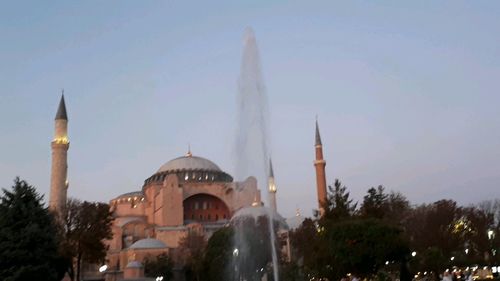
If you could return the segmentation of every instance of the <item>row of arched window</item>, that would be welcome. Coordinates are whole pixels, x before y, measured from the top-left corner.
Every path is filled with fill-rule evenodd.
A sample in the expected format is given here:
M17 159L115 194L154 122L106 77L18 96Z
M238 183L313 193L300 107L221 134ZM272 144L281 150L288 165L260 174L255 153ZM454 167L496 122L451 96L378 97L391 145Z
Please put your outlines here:
M225 181L229 182L232 181L232 177L224 173L218 172L196 171L188 171L184 172L175 173L180 177L181 180L188 181L208 182L219 181ZM156 174L146 180L145 184L151 183L149 182L163 181L169 173L159 173L161 174Z

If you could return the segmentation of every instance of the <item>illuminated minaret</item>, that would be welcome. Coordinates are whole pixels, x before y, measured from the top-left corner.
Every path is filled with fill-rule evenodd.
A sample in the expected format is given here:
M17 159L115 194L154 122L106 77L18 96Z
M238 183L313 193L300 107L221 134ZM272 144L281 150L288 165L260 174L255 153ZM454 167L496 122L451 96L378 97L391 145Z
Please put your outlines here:
M326 178L325 169L326 163L323 157L323 151L319 128L317 120L316 121L315 144L315 154L316 158L315 159L314 164L316 171L317 193L320 216L324 215L324 210L323 206L327 201Z
M68 183L67 180L67 152L69 148L69 141L67 131L67 127L68 121L64 97L64 90L63 92L55 118L55 131L54 138L51 144L52 152L51 183L49 206L50 210L60 213L64 209L66 204Z
M268 184L269 200L270 208L277 212L276 194L277 190L275 183L273 170L271 158L269 161L269 171Z

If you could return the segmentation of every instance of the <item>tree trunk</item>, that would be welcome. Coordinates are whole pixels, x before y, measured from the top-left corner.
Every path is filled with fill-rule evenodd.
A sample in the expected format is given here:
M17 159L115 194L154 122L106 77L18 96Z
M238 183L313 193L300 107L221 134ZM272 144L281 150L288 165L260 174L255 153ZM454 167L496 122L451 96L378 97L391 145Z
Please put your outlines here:
M82 254L80 253L78 253L77 260L77 266L76 270L77 268L76 277L76 281L80 281L80 277L81 271L80 273L81 268L81 264Z

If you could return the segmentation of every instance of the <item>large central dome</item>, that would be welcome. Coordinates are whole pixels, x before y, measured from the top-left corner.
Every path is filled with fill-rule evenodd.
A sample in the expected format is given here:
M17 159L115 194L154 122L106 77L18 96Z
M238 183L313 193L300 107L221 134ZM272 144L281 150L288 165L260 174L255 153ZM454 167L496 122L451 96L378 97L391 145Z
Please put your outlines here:
M213 162L205 158L193 156L189 151L185 156L179 157L169 161L161 166L155 174L145 180L144 186L145 186L151 183L161 183L168 175L175 174L181 183L188 182L192 183L209 182L232 182L233 178L228 174L223 171Z
M179 157L169 161L161 166L157 172L166 172L187 171L205 171L222 172L220 168L216 164L209 160L204 158L190 155Z

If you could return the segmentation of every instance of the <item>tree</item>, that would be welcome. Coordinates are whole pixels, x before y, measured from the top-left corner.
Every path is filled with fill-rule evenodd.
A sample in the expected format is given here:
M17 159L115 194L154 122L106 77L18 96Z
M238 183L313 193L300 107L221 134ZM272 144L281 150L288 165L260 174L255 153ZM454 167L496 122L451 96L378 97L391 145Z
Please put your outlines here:
M0 275L4 281L41 280L60 280L57 268L58 266L58 260L57 231L53 217L43 205L43 197L38 194L33 186L29 185L26 181L16 178L11 191L3 189L3 196L1 196L0 209Z
M436 273L442 272L446 267L450 266L450 257L457 256L464 251L465 242L464 235L465 225L467 225L464 215L464 209L458 206L455 201L449 200L440 200L430 204L423 204L413 209L404 223L404 227L409 238L412 251L416 251L418 253L417 257L412 259L412 268L415 272L419 270L430 270ZM433 276L438 280L438 275Z
M410 203L404 195L398 192L391 191L391 192L386 199L384 215L384 219L389 222L396 225L402 225L409 215L412 209Z
M179 241L179 248L184 259L185 269L188 280L194 280L198 281L202 280L201 276L203 271L203 257L205 248L207 244L204 235L193 229L189 231L187 235Z
M272 260L271 243L277 243L277 241L270 241L270 230L269 218L266 216L250 217L241 218L233 223L237 231L234 241L234 245L235 249L238 249L238 254L234 260L236 265L237 275L244 280L261 280L262 276L266 273L267 266ZM278 224L275 222L274 230L278 230Z
M81 270L81 266L83 262L90 263L103 263L106 255L107 247L103 240L112 239L112 233L111 228L113 217L108 204L102 203L83 202L73 199L69 199L63 215L62 230L64 239L61 245L61 251L68 260L75 261L76 268L73 268L73 262L69 263L68 272L72 280L80 280Z
M232 262L234 257L233 255L233 251L234 231L232 227L224 227L217 231L209 238L206 249L203 261L204 267L204 280L210 281L229 280L233 280L234 272L233 268L234 264Z
M172 271L173 267L173 263L169 256L165 253L159 255L155 258L149 257L144 258L144 268L146 277L153 277L163 276L165 280L170 280L173 275Z
M329 265L334 269L329 277L332 281L339 278L350 272L355 273L359 276L364 276L368 277L376 273L384 265L386 261L393 261L402 262L409 252L408 244L403 235L401 229L378 219L373 219L355 219L332 224L327 227L324 234L328 249L331 254Z
M388 195L384 193L384 188L381 184L376 188L372 187L366 192L368 193L364 198L363 203L360 209L360 216L368 218L368 217L382 219L385 214Z
M356 211L357 203L353 203L353 200L349 198L350 194L347 191L347 187L342 185L342 184L337 178L334 183L334 187L329 186L328 199L325 210L324 218L329 219L333 219L337 220L349 218L354 215L355 211Z

